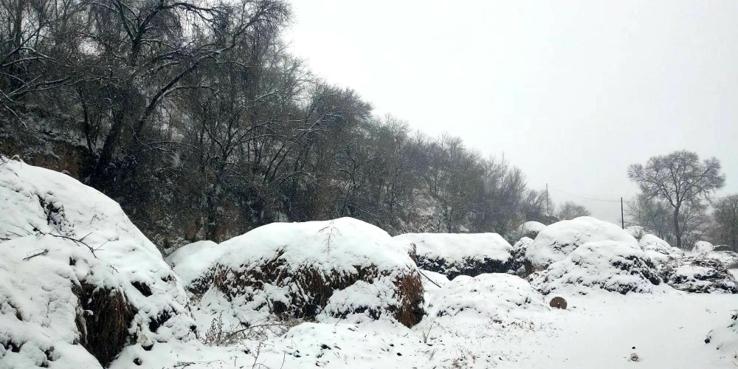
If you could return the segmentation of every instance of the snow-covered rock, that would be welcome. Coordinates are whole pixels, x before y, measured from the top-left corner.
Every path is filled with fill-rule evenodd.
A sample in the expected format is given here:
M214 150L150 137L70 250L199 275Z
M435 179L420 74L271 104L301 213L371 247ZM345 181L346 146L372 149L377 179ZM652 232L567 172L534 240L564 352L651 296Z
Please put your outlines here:
M707 241L696 241L691 251L694 253L707 253L713 251L715 248L713 244Z
M447 275L451 280L460 275L476 276L483 273L508 272L512 265L512 246L497 233L460 233L456 234L444 233L410 233L393 237L404 244L414 246L416 260L418 267Z
M569 254L585 243L601 241L610 241L621 243L621 246L639 250L638 241L627 232L614 224L602 221L592 217L585 216L552 224L543 229L528 247L526 253L526 257L536 269L540 270L545 268L552 263L563 259Z
M563 259L553 263L546 269L531 276L532 284L540 291L545 294L560 290L573 290L580 293L586 293L593 288L598 288L623 294L631 292L654 292L654 286L662 283L656 267L640 248L633 247L628 242L604 241L588 242L580 246Z
M275 316L282 318L312 318L329 315L338 317L363 313L372 317L390 316L407 325L415 325L422 315L423 288L414 263L401 244L384 231L367 223L351 218L299 223L274 223L260 227L217 245L198 244L179 251L169 259L199 303L195 316L208 321L221 313L236 317L232 324L246 325Z
M190 336L193 323L186 310L187 296L178 280L157 249L130 221L116 202L97 191L64 174L14 161L0 158L0 311L0 362L3 368L26 368L40 366L93 368L107 365L124 346L135 344L150 347L156 343Z
M663 279L671 286L676 289L689 292L700 293L711 293L715 292L738 293L738 284L735 278L720 260L711 258L705 254L698 254L676 259L667 264L662 273Z

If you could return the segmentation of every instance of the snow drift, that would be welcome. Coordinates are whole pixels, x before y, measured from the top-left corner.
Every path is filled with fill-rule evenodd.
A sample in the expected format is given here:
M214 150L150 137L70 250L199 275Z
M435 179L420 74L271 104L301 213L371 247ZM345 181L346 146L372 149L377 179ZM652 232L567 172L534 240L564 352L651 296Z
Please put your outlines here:
M129 220L118 204L101 193L61 173L0 158L0 281L0 361L13 369L43 366L98 367L107 365L126 345L137 344L150 348L156 343L189 336L194 323L186 312L187 297L178 280L157 249Z
M638 241L627 232L614 224L602 221L592 217L581 217L570 220L561 221L550 225L542 230L528 247L526 253L526 257L537 270L542 270L551 264L564 258L580 246L588 242L609 241L621 243L623 247L639 250Z
M406 245L411 245L419 268L436 272L447 275L451 280L460 275L475 276L484 273L502 273L510 271L512 267L512 246L497 233L460 233L456 234L442 233L409 233L393 237Z
M384 231L367 223L351 218L299 223L274 223L260 227L217 245L202 243L183 248L169 258L176 272L181 275L191 293L199 300L202 313L210 317L231 309L236 320L233 324L248 325L270 317L310 319L326 316L339 317L361 314L374 318L389 316L408 326L416 324L422 316L423 288L415 265L401 245Z

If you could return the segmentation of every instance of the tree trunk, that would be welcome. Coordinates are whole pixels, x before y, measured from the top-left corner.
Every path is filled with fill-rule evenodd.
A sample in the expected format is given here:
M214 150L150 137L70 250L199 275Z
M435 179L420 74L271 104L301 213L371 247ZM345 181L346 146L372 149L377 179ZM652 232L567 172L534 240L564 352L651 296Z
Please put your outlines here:
M122 131L124 123L124 113L116 108L113 112L111 128L105 140L99 156L97 159L90 181L93 186L99 186L105 177L105 171L110 163L112 162L113 156L118 145L120 135Z
M673 213L673 220L674 230L676 241L676 247L681 248L682 246L682 236L679 221L679 207L676 207Z

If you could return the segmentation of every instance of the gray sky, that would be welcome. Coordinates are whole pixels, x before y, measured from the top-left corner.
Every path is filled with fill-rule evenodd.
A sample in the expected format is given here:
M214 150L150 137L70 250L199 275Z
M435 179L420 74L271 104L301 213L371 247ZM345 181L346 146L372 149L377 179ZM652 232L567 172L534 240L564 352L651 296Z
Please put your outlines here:
M638 189L626 178L627 165L646 161L650 156L680 149L694 150L702 157L715 156L721 160L727 179L723 193L738 191L738 0L601 1L597 0L546 1L292 0L294 21L286 37L295 55L304 59L315 74L333 84L353 88L381 114L390 114L409 123L411 127L433 136L448 133L462 138L469 147L489 156L504 157L523 170L532 188L542 188L548 183L554 201L574 200L588 207L596 217L619 222L619 203L591 199L614 200L631 197Z

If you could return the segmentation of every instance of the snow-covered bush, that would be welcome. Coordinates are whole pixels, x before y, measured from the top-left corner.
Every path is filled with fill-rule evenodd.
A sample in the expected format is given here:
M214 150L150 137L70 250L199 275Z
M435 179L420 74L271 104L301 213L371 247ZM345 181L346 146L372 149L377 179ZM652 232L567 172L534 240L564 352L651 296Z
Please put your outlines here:
M414 263L400 244L384 231L367 223L351 218L299 223L274 223L260 227L215 246L204 244L194 245L179 251L169 259L174 265L174 269L184 280L206 316L232 311L240 325L252 324L256 320L270 317L312 319L320 315L343 316L364 313L372 317L389 316L409 326L418 322L422 315L423 288Z
M186 312L187 296L178 280L157 249L130 221L115 201L63 174L15 161L0 159L0 262L0 362L11 368L25 368L39 366L99 367L107 365L127 345L137 343L148 348L155 343L189 336L193 322Z
M543 269L552 263L563 259L570 253L585 243L599 241L611 241L620 243L625 247L639 249L636 239L627 232L612 223L602 221L592 217L580 217L570 220L561 221L550 225L543 229L528 247L526 253L526 257L538 271Z
M607 241L586 242L563 259L553 263L546 269L531 276L532 284L545 295L557 290L574 290L580 293L585 293L592 288L599 288L624 294L631 292L652 292L654 286L661 283L656 267L643 251L627 242Z
M526 237L520 239L513 245L511 253L512 257L512 272L517 275L526 276L533 272L533 268L529 261L526 258L526 253L529 246L533 241L533 239Z
M414 247L416 262L419 268L445 274L452 280L459 275L475 276L484 273L502 273L510 271L512 264L512 246L497 233L478 233L474 234L464 233L453 234L447 233L411 233L397 236L394 238L406 245L410 245Z
M665 266L662 272L663 279L674 288L683 291L698 293L711 293L715 292L738 293L738 284L734 277L720 260L711 258L706 254L697 254L673 260Z

